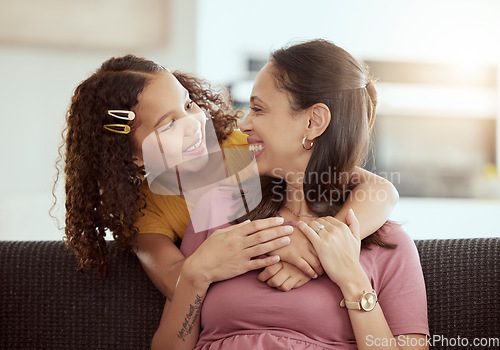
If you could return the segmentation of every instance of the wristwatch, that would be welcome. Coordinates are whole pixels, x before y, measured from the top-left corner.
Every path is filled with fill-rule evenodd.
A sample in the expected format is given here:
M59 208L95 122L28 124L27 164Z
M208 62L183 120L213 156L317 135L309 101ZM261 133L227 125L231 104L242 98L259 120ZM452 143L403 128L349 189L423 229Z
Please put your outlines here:
M377 301L377 296L374 290L367 292L363 291L363 293L359 301L346 301L343 298L341 302L340 301L340 306L349 309L369 311L373 310L375 308Z

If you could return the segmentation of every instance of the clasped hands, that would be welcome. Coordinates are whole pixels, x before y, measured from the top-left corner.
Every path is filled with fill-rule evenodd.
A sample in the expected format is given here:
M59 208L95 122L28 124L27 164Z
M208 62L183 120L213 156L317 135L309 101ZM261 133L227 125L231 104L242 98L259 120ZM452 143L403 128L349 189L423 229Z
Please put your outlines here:
M337 283L345 280L348 274L348 270L354 265L359 263L360 247L361 243L359 231L359 223L351 209L346 216L347 225L331 216L317 218L309 223L299 222L290 236L291 243L284 247L268 253L281 256L279 262L265 268L258 276L259 280L266 283L270 286L282 291L287 291L300 287L312 279L320 276L326 271L331 280Z
M185 260L183 271L207 288L211 283L232 278L252 270L264 268L258 278L272 287L285 291L302 286L310 280L326 272L332 281L337 283L349 275L349 267L359 262L360 247L359 222L350 210L346 217L347 225L332 217L318 218L308 224L300 221L295 228L291 226L282 226L283 218L269 218L246 222L218 230L208 237L192 255ZM320 223L324 227L316 232Z

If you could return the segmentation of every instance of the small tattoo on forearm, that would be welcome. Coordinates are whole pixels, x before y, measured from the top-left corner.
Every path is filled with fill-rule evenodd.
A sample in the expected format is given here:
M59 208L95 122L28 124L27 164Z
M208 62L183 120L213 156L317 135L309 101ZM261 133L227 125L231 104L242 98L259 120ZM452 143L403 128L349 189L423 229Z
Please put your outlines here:
M194 303L189 305L189 310L185 317L184 321L182 324L182 329L178 332L177 337L185 341L185 338L191 333L193 328L197 321L199 314L201 310L202 300L202 296L196 295Z

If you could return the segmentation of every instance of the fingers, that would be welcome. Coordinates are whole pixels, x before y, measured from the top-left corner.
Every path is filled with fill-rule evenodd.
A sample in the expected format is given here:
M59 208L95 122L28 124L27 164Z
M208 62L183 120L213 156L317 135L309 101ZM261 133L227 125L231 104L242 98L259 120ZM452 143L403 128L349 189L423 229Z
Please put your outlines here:
M268 267L262 272L259 274L258 279L262 282L266 282L269 286L277 289L281 291L288 291L292 289L300 287L312 279L308 276L303 274L298 268L291 264L283 261Z
M304 259L308 265L310 265L316 273L316 277L312 277L315 278L316 278L324 273L324 271L318 256L312 253L311 254L311 255L307 257L304 258Z
M290 238L287 236L279 238L273 240L252 246L245 249L246 256L250 258L259 256L270 252L283 247L290 243Z
M292 288L292 289L296 289L302 286L311 280L306 279L302 279L295 283L295 284Z
M297 225L297 226L304 234L310 241L315 249L317 244L320 243L320 239L318 235L309 225L301 221L299 221Z
M281 226L269 228L253 233L245 237L245 246L249 247L265 242L287 235L291 234L293 231L293 226Z
M273 276L269 279L266 281L267 285L271 287L276 288L280 287L290 276L288 273L283 272L279 272Z
M284 220L282 217L270 217L272 218L261 219L249 222L243 223L233 226L235 228L240 228L236 231L241 235L247 235L273 227L279 226L283 224Z
M283 262L280 262L273 265L266 267L258 276L259 281L267 283L268 286L284 291L290 290L294 287L295 283L293 283L292 279L289 274L285 273L280 273L280 271L284 271L283 268ZM285 284L287 285L282 289Z
M314 267L305 260L303 259L299 259L301 260L295 261L294 260L293 264L304 273L310 277L311 278L317 278L320 273L322 273L322 269L318 259L318 264L314 264L315 266Z
M326 217L322 218L318 218L316 221L311 223L311 226L314 228L319 226L320 225L324 226L321 230L315 229L315 232L320 236L329 233L334 232L335 228L341 225L345 226L347 228L345 224L338 220L332 217Z
M345 232L349 232L350 230L349 226L334 217L329 216L327 217L320 218L315 221L317 221L316 225L321 224L323 224L327 230L325 231L321 230L318 232L318 236L319 235L327 233L326 231L330 233L337 231Z
M321 237L307 224L301 221L300 221L297 226L304 234L310 241L313 247L317 253L322 241ZM317 261L313 261L306 264L314 268L316 275L311 278L316 278L324 273L324 270L319 256L315 256ZM309 273L308 276L312 276ZM300 269L305 272L302 268Z
M273 265L266 267L258 276L258 280L262 282L265 282L276 274L282 269L283 265L281 262L280 262Z
M267 283L269 286L285 292L290 290L301 286L311 280L310 276L305 275L294 266L282 261L283 267L279 272L269 279L268 279Z
M276 288L279 290L285 292L292 290L294 288L296 288L297 282L298 281L294 278L289 277L291 278L286 279L281 285Z
M273 255L275 256L268 257L249 260L247 266L246 271L242 273L244 273L249 271L268 267L277 263L280 261L280 257L277 255Z

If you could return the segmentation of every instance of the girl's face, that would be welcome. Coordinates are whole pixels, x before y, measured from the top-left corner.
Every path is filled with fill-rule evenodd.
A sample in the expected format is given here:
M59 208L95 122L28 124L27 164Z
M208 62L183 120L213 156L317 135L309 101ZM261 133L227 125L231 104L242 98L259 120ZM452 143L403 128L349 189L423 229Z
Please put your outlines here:
M239 128L248 135L249 148L254 154L260 174L283 178L288 181L295 179L297 175L305 170L311 154L302 148L302 141L307 125L307 118L303 117L304 112L292 112L288 95L277 88L273 72L272 64L268 63L258 74L254 83L250 100L251 111Z
M205 165L208 158L207 153L205 129L206 117L203 111L190 98L188 92L171 73L165 70L156 73L139 96L137 106L135 110L139 124L133 135L135 143L138 147L138 164L142 165L146 159L154 159L157 164L153 164L154 167L160 167L172 168L177 165L183 164L183 170L196 171Z

